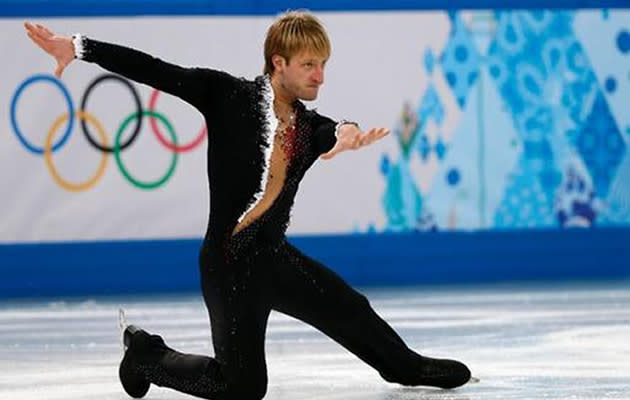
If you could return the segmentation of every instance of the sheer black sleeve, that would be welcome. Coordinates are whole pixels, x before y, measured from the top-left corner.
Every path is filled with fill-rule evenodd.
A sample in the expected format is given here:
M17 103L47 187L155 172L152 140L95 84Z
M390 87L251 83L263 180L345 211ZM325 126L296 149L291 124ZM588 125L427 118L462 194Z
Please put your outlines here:
M82 35L74 35L75 57L85 61L95 63L107 70L125 77L136 82L145 84L164 92L174 95L189 103L201 111L206 107L213 104L215 99L220 99L231 87L236 79L225 72L204 68L191 68L183 67L166 62L143 52L127 47L95 40L86 37Z

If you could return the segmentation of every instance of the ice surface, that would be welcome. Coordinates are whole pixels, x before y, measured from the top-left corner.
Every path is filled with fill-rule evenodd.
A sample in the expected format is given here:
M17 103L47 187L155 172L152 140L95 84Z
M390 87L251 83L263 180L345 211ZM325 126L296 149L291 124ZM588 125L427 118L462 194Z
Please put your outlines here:
M266 399L290 400L323 399L400 400L413 399L448 400L540 399L630 399L630 283L613 284L438 288L364 289L373 307L394 327L412 348L425 355L457 358L467 363L481 382L450 391L427 388L407 388L384 382L375 371L324 335L307 325L275 312L270 317L266 346L270 386ZM125 307L128 320L164 337L169 345L183 352L213 354L207 314L199 296L99 298L89 300L0 302L0 400L62 400L76 399L101 400L128 399L117 381L117 368L121 355L117 325L117 308ZM193 398L164 388L152 387L146 399L188 399Z

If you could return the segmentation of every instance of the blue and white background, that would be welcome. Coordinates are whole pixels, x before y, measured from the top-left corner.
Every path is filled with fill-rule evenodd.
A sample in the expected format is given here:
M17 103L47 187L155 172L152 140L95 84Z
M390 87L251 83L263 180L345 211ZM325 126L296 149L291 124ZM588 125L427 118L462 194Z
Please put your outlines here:
M442 46L428 46L418 51L424 61L420 73L427 82L417 96L402 106L396 130L400 153L395 155L383 154L380 171L388 183L382 200L388 221L386 229L397 230L507 229L552 228L627 225L630 221L630 155L626 150L630 132L630 14L624 11L524 11L448 12L449 34Z
M289 233L308 252L324 260L354 283L438 283L555 278L577 279L630 277L630 174L630 11L622 8L543 10L513 9L449 10L389 9L383 6L381 10L333 9L317 12L332 37L333 51L320 99L309 105L334 118L356 119L364 126L392 127L392 135L371 147L316 163L300 188ZM30 287L54 294L77 286L97 292L134 291L141 279L114 287L96 281L121 269L142 271L161 266L153 289L187 288L194 279L179 282L167 272L175 263L194 264L200 236L206 228L208 200L205 165L205 144L180 156L171 180L151 191L129 185L111 160L100 181L85 192L70 192L56 185L41 156L28 151L18 139L9 114L18 86L32 75L53 72L54 64L23 35L22 20L34 18L61 33L81 32L94 38L132 46L178 64L209 66L252 78L262 70L262 45L267 27L281 7L244 12L203 10L187 16L183 6L157 13L150 5L137 5L132 11L82 10L67 4L65 9L24 8L10 2L0 23L0 51L13 57L4 68L0 91L0 185L3 195L0 217L0 267L12 271L4 293L21 295ZM22 134L30 142L42 147L52 121L69 109L57 87L39 82L22 91L15 113ZM152 181L163 175L173 154L158 143L146 123L140 136L122 157L133 174ZM77 182L91 177L102 155L87 144L76 122L64 148L52 154L59 174ZM135 105L124 87L109 83L93 91L90 107L112 141L118 125ZM191 107L163 94L157 107L174 125L180 143L194 139L203 121ZM77 108L88 83L104 72L96 66L75 61L66 71L62 81ZM59 284L33 278L42 268L95 277L93 283ZM134 83L146 109L152 89ZM94 251L111 253L117 261L93 260Z

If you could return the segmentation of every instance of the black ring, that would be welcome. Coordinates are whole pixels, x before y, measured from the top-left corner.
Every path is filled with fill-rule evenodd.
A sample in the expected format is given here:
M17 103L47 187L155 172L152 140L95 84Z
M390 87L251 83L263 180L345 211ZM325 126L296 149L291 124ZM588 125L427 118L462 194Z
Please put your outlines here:
M120 151L121 151L128 147L134 141L141 130L142 122L142 106L139 94L134 86L126 79L114 74L104 74L99 76L90 83L84 93L81 102L80 110L85 112L88 97L91 91L100 83L105 80L114 80L119 82L126 86L130 90L135 101L139 116L136 121L136 125L132 135L131 135L127 141L121 144ZM93 139L88 128L86 121L82 118L81 123L81 127L86 138L92 146L104 152L113 153L113 147L109 147L103 146Z

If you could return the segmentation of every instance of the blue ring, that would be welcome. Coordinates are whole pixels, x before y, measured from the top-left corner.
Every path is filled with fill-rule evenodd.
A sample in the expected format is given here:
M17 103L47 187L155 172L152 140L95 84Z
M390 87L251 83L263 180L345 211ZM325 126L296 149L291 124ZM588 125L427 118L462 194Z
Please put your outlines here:
M50 75L39 74L31 77L22 82L13 96L11 103L11 122L13 130L20 141L27 149L36 154L42 155L45 149L34 146L26 140L18 127L16 113L17 102L23 90L29 85L38 81L47 81L52 83L60 89L65 98L70 111L69 114L69 121L65 132L63 136L57 144L53 145L52 152L54 152L64 145L68 139L73 129L75 115L73 102L67 89L60 80Z

